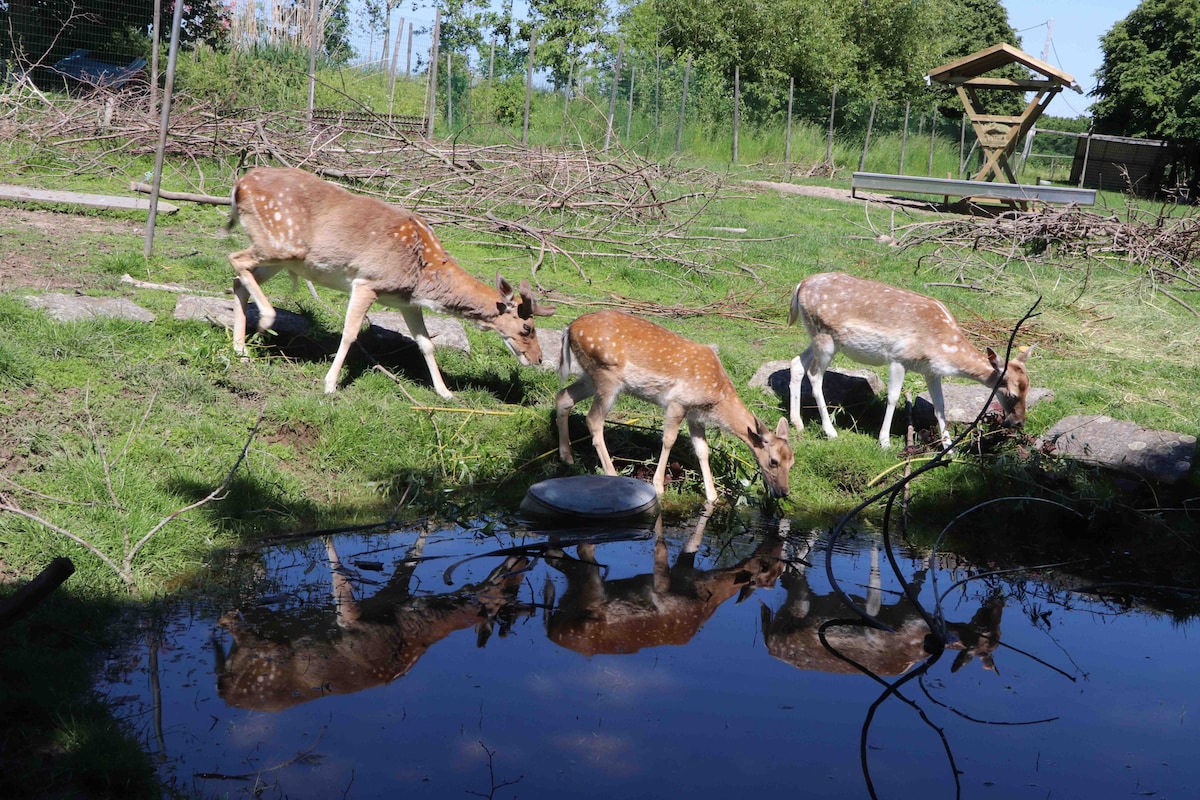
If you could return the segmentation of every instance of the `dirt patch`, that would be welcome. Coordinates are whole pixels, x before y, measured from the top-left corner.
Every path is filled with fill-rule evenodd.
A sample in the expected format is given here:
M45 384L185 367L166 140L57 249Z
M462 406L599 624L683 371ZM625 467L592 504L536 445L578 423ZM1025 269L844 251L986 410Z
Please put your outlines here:
M133 220L122 220L55 211L0 207L0 293L24 288L40 290L85 288L96 281L75 267L95 258L96 253L108 250L107 240L117 237L126 238L144 233L144 226Z
M755 180L744 182L750 186L761 189L774 190L789 194L795 194L848 202L868 202L925 212L937 212L941 210L938 204L927 201L870 192L860 191L854 197L848 187L819 186Z

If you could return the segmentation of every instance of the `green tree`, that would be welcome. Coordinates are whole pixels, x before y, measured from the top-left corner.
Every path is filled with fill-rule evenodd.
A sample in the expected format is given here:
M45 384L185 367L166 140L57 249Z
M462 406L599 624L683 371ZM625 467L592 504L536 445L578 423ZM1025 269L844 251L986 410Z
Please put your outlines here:
M538 32L535 56L537 64L550 67L552 84L557 88L563 87L572 76L577 76L587 63L589 53L601 60L606 50L608 9L605 0L531 0L530 6Z
M1142 0L1139 6L1101 38L1102 64L1096 75L1098 82L1092 96L1099 98L1092 108L1096 131L1104 133L1142 137L1200 139L1200 0Z

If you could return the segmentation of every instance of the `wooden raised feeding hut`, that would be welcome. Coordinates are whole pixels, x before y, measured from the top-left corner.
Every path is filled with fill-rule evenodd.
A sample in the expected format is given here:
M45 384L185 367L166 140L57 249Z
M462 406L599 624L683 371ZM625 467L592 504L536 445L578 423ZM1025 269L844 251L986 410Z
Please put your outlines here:
M1095 190L1019 184L1008 162L1022 136L1028 133L1054 97L1065 88L1083 92L1072 76L1006 43L1000 43L931 70L926 81L955 88L978 139L983 158L982 166L970 180L928 178L872 173L854 173L851 188L903 191L978 199L991 199L1023 206L1030 201L1092 205L1095 199ZM1019 115L1006 115L987 112L979 92L1034 92ZM1012 64L1023 66L1035 74L1027 79L991 75Z

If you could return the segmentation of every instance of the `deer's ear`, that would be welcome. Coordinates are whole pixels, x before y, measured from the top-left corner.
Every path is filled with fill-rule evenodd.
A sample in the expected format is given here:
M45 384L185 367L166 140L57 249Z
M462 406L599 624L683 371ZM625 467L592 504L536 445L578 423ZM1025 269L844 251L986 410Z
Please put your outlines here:
M991 347L986 347L986 354L990 364L994 370L1001 370L1003 367L997 354Z
M518 316L522 319L527 320L531 318L535 312L532 290L527 280L522 280L520 284L520 301L517 307Z
M1032 353L1036 346L1036 343L1024 349L1012 360L1024 363L1029 355Z
M775 432L776 437L784 441L788 441L789 431L789 425L787 417L781 417L777 425Z
M504 298L506 302L512 300L514 293L513 288L509 282L503 278L499 272L497 272L496 279L496 287L498 291Z
M755 426L752 428L748 427L747 432L749 440L755 448L764 446L764 436L767 432L761 421L755 418Z

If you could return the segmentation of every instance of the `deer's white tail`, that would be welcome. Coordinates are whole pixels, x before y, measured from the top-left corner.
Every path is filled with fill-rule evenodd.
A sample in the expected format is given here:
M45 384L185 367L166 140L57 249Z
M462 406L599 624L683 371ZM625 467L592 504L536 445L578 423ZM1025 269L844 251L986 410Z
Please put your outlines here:
M574 368L573 359L569 343L570 341L570 326L568 325L563 331L561 339L561 346L558 370L559 381L564 383L569 380L571 374Z

